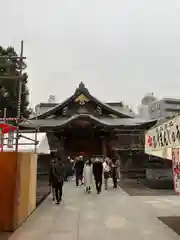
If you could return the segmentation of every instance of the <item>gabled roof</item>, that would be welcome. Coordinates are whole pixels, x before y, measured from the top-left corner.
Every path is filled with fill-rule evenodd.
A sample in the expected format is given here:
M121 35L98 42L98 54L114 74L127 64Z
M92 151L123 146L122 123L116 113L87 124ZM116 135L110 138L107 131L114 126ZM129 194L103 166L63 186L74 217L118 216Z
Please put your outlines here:
M67 106L70 102L74 100L81 94L85 95L87 98L95 102L98 102L96 103L100 105L99 106L105 109L111 113L121 118L133 118L132 114L128 113L127 113L123 110L121 111L117 110L109 105L104 103L100 101L96 98L90 94L88 90L83 83L84 82L81 82L73 95L67 99L63 102L57 105L46 112L41 114L38 116L36 117L39 119L43 119L51 115Z

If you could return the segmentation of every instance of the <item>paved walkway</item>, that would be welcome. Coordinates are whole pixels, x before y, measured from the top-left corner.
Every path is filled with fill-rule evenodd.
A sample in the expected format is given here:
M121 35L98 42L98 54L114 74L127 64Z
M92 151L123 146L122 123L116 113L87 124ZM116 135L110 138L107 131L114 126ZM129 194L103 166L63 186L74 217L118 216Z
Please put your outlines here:
M116 189L110 188L107 192L103 191L101 195L97 195L94 189L91 195L84 194L83 187L76 188L74 182L65 183L64 190L64 202L60 205L54 205L51 201L51 197L47 198L29 218L9 240L59 240L97 240L101 239L106 240L131 240L174 240L179 239L179 236L156 218L156 209L152 198L148 202L148 198L134 197L128 195L120 189Z

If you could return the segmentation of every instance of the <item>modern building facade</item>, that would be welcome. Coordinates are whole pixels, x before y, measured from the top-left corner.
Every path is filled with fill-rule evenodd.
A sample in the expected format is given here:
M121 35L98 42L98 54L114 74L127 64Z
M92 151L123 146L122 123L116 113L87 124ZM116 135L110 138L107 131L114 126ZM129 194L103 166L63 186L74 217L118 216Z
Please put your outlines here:
M180 114L180 99L166 98L161 99L159 100L154 97L153 94L147 94L142 100L138 110L139 114L139 117L143 118L147 120L154 119L164 119L173 117L179 114Z
M149 112L149 107L153 102L157 101L157 98L153 96L155 95L153 93L149 93L147 94L142 98L141 103L138 109L138 115L139 117L147 120L151 119L150 110Z
M149 106L149 112L151 119L160 119L171 118L179 114L180 114L180 99L167 98L163 98L163 99L152 102Z
M56 97L54 95L50 95L48 101L49 102L44 103L40 103L35 106L35 112L37 116L42 114L46 112L52 108L59 104L59 103L56 102Z

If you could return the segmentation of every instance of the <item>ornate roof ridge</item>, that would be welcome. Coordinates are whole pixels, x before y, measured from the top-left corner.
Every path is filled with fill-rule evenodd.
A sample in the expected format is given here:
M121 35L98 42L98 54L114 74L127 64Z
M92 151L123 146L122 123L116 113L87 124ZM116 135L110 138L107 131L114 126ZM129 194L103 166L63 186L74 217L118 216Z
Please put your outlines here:
M81 81L78 87L75 91L74 94L61 103L52 108L46 112L39 115L38 114L38 118L44 118L48 116L49 115L54 114L54 112L65 107L68 103L77 97L81 94L87 95L85 96L91 99L91 100L96 102L102 107L112 112L112 114L119 116L120 118L127 117L132 118L134 117L127 113L126 114L123 110L122 112L115 109L111 106L103 102L102 102L92 95L91 94L85 86L85 84Z

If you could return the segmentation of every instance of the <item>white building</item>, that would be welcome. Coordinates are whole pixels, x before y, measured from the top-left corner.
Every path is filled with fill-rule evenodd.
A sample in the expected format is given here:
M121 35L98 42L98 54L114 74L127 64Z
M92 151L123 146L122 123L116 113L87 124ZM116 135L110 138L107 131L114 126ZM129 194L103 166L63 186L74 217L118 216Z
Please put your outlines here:
M163 98L159 100L155 97L154 97L153 93L149 94L148 94L143 97L141 101L141 104L138 109L138 114L140 118L147 119L164 119L173 117L179 114L180 114L180 99L168 98Z
M57 105L59 104L56 102L56 96L54 95L50 95L48 99L48 102L44 103L40 103L35 106L35 109L36 115L39 115L46 112L50 109L56 106Z
M147 94L142 98L140 106L138 108L138 115L139 117L147 120L151 119L151 115L149 110L149 106L154 102L158 100L157 99L154 95L153 93L149 93Z
M168 98L164 98L150 103L149 108L149 112L151 119L160 119L171 118L175 116L180 114L180 99Z

